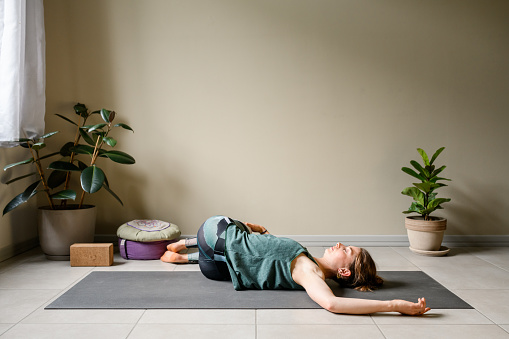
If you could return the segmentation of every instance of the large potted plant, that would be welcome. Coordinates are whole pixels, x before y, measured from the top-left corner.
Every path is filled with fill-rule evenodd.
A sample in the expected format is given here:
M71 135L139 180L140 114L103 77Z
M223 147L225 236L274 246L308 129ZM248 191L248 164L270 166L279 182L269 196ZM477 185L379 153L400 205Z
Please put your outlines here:
M414 200L408 210L404 211L405 214L416 213L421 216L407 216L405 219L405 225L409 239L411 250L418 254L434 256L444 255L448 252L447 248L441 246L443 236L447 226L447 219L429 215L438 209L442 209L441 205L452 200L448 198L438 198L436 190L447 185L439 181L450 181L450 179L437 176L447 167L445 166L438 167L433 164L445 147L440 147L433 155L430 160L424 149L417 149L423 161L422 165L415 160L409 161L413 168L403 167L402 171L419 180L421 182L413 183L412 187L405 188L401 193L410 197Z
M103 188L108 192L123 206L123 203L110 187L109 182L104 172L97 164L99 158L106 158L121 164L135 164L134 158L127 153L110 149L116 147L117 141L109 134L113 129L120 128L133 131L131 127L122 123L113 124L116 115L114 111L103 109L90 113L85 105L79 103L74 106L76 122L62 115L56 115L75 126L74 140L64 144L59 151L43 155L43 150L47 150L45 141L60 132L52 132L35 139L23 138L16 141L20 148L28 149L31 157L23 161L4 166L4 170L10 170L22 166L31 165L36 168L31 172L11 179L5 183L10 184L19 180L30 178L36 178L26 189L11 200L4 208L3 215L9 212L23 204L39 193L44 195L49 205L38 208L38 225L40 245L47 258L54 260L69 260L70 245L77 242L93 242L95 232L96 206L84 204L86 194L94 194ZM74 172L79 173L80 184L78 190L71 188L71 177ZM100 117L102 121L91 124L86 122L94 115ZM50 158L54 159L45 167L43 162ZM79 197L76 203L68 203L69 199L74 201ZM83 140L87 144L79 144ZM81 159L86 156L88 160Z

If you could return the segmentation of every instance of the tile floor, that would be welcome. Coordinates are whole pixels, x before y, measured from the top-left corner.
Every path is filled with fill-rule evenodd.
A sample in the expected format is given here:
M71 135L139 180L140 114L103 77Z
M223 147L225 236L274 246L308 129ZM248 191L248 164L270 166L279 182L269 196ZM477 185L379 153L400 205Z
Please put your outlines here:
M332 335L342 338L409 338L415 339L456 338L509 338L509 247L489 248L456 248L447 257L424 257L415 255L404 247L368 247L380 270L422 270L451 290L472 305L476 309L452 310L433 310L421 317L410 317L392 313L357 316L332 314L323 310L189 310L184 311L164 310L44 310L45 306L93 270L154 270L165 271L198 270L197 265L178 265L166 264L159 261L125 261L117 253L113 267L70 267L68 262L47 261L38 248L0 263L0 338L109 338L209 338L328 338ZM323 248L309 248L315 257L322 253Z

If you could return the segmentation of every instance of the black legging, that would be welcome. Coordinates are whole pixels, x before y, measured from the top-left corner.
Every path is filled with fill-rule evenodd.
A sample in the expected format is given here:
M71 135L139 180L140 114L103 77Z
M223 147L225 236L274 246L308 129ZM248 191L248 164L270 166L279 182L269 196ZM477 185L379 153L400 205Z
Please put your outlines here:
M236 220L223 216L214 216L205 221L198 230L196 239L190 239L186 240L186 247L198 247L198 262L202 273L208 278L214 280L231 280L226 262L225 253L225 231L228 226L234 224L242 230L249 232L247 226ZM189 258L191 260L196 260L192 253Z

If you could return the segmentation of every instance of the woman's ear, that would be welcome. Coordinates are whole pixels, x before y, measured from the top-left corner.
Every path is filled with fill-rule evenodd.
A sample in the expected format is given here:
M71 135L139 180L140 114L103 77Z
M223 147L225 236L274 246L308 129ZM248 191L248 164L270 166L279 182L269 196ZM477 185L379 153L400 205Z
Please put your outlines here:
M345 277L349 277L351 275L351 271L347 268L342 268L338 269L338 275Z

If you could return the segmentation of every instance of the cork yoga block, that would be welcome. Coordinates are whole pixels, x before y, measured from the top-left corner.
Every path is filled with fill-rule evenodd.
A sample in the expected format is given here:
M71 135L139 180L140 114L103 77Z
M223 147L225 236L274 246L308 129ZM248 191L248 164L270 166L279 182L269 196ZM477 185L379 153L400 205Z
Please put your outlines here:
M111 266L113 263L113 243L77 243L70 246L70 263L72 267L87 266Z

